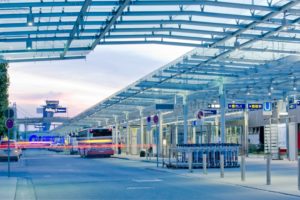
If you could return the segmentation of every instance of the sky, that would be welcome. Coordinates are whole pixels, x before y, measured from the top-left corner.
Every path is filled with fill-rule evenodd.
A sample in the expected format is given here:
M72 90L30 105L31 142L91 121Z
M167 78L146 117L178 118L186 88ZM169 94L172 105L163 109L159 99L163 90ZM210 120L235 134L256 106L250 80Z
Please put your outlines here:
M15 63L11 63L8 70L10 79L9 94L9 99L10 103L16 102L18 110L18 117L33 117L42 115L36 113L36 108L45 104L45 100L60 100L60 105L68 108L67 117L73 117L109 96L122 89L128 85L177 58L193 48L161 45L122 45L120 46L99 46L87 56L86 60L73 60L61 61L39 62Z

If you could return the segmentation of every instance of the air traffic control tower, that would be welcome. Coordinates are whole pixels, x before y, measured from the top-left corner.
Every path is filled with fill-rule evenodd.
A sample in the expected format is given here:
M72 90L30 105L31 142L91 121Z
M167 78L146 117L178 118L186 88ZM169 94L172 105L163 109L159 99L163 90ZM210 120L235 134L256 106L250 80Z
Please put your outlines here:
M55 113L65 113L67 112L67 108L59 105L59 101L57 100L46 100L46 105L40 106L42 107L37 108L37 113L42 113L43 115L43 122L41 127L43 131L48 131L50 130L51 122L52 121L51 118L53 118Z

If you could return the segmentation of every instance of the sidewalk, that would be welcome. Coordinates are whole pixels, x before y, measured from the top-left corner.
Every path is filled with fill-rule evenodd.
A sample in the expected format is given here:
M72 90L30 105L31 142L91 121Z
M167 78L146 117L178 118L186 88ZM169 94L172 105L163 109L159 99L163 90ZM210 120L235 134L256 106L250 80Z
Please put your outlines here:
M241 175L240 168L225 168L225 174L224 178L220 178L220 169L216 168L211 169L207 169L207 175L203 174L203 169L193 169L192 173L187 169L174 169L162 168L161 162L161 158L159 159L160 163L158 168L154 165L149 167L154 170L163 171L176 174L181 176L197 178L202 181L213 182L219 182L238 186L245 187L272 192L279 193L292 196L300 197L300 192L298 189L298 170L296 161L278 160L272 160L271 165L271 185L266 185L266 160L263 158L254 157L246 158L246 178L245 182L241 181ZM124 159L143 162L156 163L156 156L150 160L146 160L146 158L141 158L137 156L127 155L116 155L115 158Z
M114 158L115 158L127 160L131 160L144 162L155 163L157 162L157 157L140 157L137 155L132 155L120 154L116 154L111 157ZM159 157L158 160L159 163L161 164L163 160L164 159L166 163L168 160L168 158L164 158Z
M15 177L9 177L11 178L5 177L0 177L0 199L7 200L14 200L16 192L16 190L17 178Z

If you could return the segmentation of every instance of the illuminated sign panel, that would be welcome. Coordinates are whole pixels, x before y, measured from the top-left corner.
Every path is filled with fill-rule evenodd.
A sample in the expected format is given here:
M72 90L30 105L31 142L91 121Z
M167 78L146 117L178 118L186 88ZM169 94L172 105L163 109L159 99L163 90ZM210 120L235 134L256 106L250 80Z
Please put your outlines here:
M246 105L244 104L228 104L228 109L245 109L246 107Z
M46 112L61 113L66 113L67 112L67 108L62 107L58 108L47 108L46 106L45 110Z
M257 110L263 109L263 104L248 104L248 109Z
M208 104L208 108L218 108L216 109L220 108L220 104Z

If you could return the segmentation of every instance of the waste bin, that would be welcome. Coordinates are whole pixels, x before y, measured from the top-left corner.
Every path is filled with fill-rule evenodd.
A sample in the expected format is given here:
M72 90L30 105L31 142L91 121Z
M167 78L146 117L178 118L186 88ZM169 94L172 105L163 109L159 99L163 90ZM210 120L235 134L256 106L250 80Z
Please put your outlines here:
M141 150L140 153L140 157L145 157L146 155L146 151L145 150Z
M279 148L278 151L279 155L279 159L282 160L287 157L287 149Z

